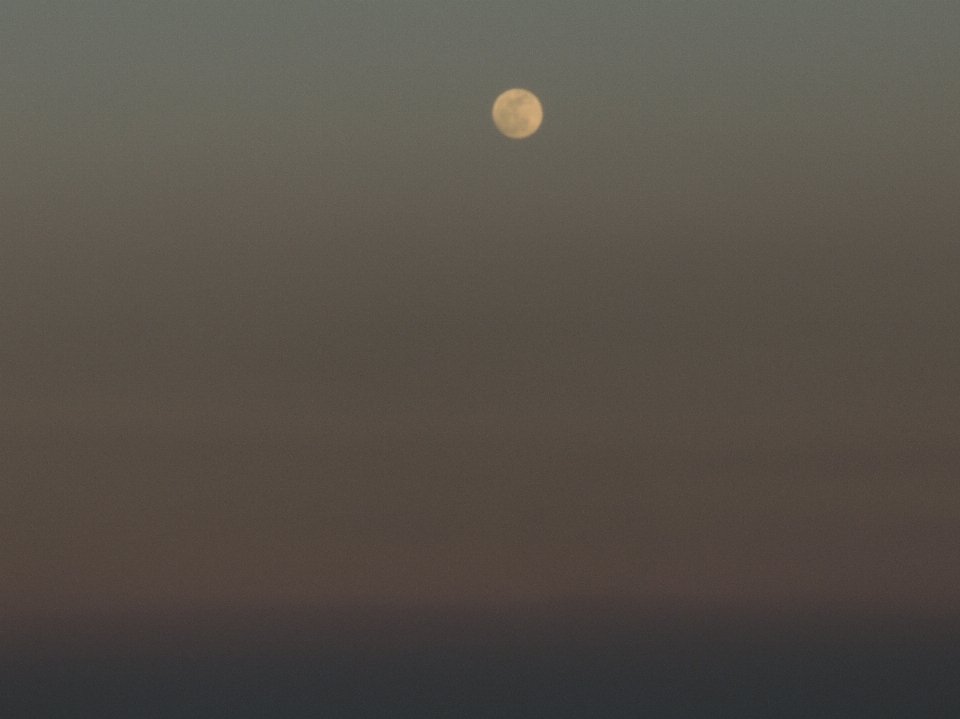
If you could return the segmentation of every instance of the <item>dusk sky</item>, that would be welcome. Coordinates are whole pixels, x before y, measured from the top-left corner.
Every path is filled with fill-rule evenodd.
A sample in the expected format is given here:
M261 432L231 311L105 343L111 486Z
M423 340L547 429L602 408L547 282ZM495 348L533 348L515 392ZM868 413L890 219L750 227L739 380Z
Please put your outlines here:
M197 611L325 611L358 605L504 607L557 602L679 603L801 610L838 605L859 610L960 616L960 2L941 0L760 2L756 0L330 1L4 0L0 13L0 637L121 614L184 616ZM524 141L500 136L490 117L495 97L513 86L533 91L545 109L540 131Z

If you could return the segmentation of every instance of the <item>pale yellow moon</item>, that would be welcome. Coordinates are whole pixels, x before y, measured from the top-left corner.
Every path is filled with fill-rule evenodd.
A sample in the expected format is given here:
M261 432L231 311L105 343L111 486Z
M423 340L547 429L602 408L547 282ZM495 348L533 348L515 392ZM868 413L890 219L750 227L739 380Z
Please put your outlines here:
M534 94L524 89L515 88L506 91L497 98L493 106L492 115L494 123L499 131L506 136L513 139L520 139L528 137L537 131L542 122L543 116L543 110L540 102Z

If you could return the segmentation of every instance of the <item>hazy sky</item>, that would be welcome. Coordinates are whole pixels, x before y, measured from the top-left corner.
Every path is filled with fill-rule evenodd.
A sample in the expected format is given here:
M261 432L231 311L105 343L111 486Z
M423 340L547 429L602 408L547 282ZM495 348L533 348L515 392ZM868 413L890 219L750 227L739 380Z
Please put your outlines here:
M943 0L790 2L662 0L639 2L348 1L336 2L8 0L0 6L0 544L0 614L14 622L89 612L381 602L488 602L596 598L896 606L960 612L960 4ZM533 90L545 108L542 128L524 142L502 138L489 119L492 101L510 86Z

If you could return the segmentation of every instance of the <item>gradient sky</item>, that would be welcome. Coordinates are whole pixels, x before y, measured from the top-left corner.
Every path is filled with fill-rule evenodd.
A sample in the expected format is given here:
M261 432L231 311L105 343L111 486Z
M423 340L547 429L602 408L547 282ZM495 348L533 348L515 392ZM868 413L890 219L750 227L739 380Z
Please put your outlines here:
M84 1L7 0L0 8L0 561L0 611L6 625L96 612L339 605L363 601L409 604L594 599L855 605L960 612L960 4L944 0L429 2ZM537 93L546 115L539 133L519 143L498 135L489 117L492 101L510 86Z

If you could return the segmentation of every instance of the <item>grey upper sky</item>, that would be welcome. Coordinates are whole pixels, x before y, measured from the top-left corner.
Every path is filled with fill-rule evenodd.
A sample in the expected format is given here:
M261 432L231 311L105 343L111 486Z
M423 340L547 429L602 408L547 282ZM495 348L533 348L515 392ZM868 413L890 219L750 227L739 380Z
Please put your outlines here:
M359 601L512 601L573 596L890 604L958 609L960 518L960 4L945 1L791 2L656 0L649 2L380 2L61 2L6 0L0 17L0 611L16 620L89 611ZM492 127L490 104L510 86L533 90L544 104L544 125L528 140L510 142Z

